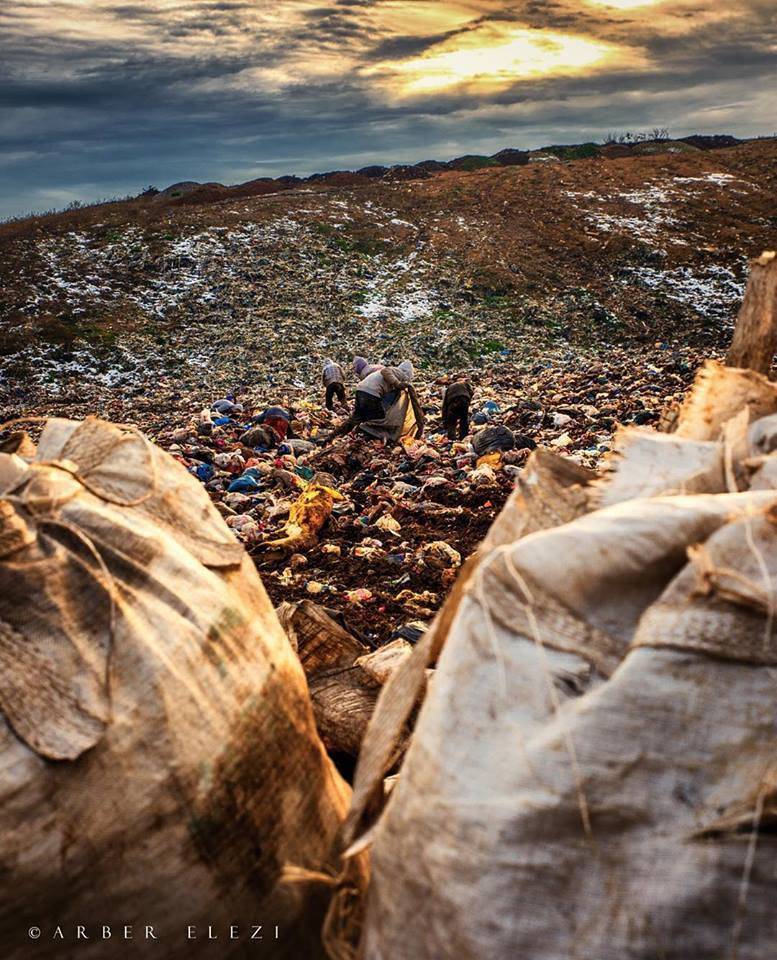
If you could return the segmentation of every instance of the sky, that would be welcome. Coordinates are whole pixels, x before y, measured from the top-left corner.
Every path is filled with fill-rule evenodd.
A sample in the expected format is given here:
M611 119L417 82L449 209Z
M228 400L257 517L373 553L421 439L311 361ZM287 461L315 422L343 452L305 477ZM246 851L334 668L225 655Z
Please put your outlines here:
M610 132L668 127L673 136L715 132L747 136L777 132L777 0L389 0L10 0L0 3L0 218L108 197L135 194L151 183L160 188L181 180L240 182L256 177L355 168L372 163L389 164L601 138Z

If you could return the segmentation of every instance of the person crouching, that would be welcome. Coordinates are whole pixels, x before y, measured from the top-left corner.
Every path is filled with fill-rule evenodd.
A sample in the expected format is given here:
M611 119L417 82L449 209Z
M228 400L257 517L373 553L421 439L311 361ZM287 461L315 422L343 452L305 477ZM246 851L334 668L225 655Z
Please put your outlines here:
M414 373L411 361L404 361L396 367L381 367L366 376L357 386L354 393L355 406L352 414L336 427L331 436L332 438L346 434L362 423L384 420L387 410L396 399L401 388L411 383Z

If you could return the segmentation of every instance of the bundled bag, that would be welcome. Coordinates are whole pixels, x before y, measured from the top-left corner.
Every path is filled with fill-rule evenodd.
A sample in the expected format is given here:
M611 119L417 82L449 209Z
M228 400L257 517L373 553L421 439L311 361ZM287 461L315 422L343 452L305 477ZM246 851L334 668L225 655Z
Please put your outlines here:
M372 841L372 874L363 944L366 960L525 959L537 960L767 960L777 942L773 833L777 822L777 728L775 720L777 573L777 496L771 438L764 418L777 411L777 391L763 376L711 366L704 370L673 438L623 434L607 475L595 481L547 454L535 456L480 552L465 565L459 583L428 634L385 687L366 737L347 828L354 853ZM440 655L403 767L381 816L381 779L396 727L423 693L425 667Z
M472 447L475 454L480 457L497 452L512 450L515 446L515 436L511 430L503 425L487 426L474 434L472 441Z
M359 424L359 430L369 437L382 440L387 443L395 443L405 438L415 439L422 436L425 424L425 417L413 385L408 383L396 382L396 388L399 392L396 400L385 412L383 419L366 421Z
M91 418L81 422L49 420L31 461L12 453L0 453L0 822L0 942L5 959L68 956L80 923L88 935L71 948L84 960L122 954L129 946L116 938L125 925L135 925L132 949L141 955L177 957L256 955L251 930L261 924L264 955L283 958L322 957L321 927L330 898L337 840L349 794L318 740L302 668L281 629L257 573L200 486L180 464L139 435ZM100 937L103 925L114 930L110 943ZM145 926L152 926L157 942L143 939ZM31 925L42 929L38 939L27 936ZM353 888L363 881L356 866ZM208 926L219 942L208 941Z

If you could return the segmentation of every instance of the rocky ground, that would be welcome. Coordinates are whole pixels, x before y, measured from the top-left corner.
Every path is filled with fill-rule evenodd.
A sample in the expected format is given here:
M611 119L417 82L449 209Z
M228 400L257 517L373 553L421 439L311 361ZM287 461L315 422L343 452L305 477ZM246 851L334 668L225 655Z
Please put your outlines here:
M319 594L328 606L341 607L369 640L384 639L405 620L426 619L441 602L458 561L452 553L441 559L428 545L443 541L462 558L472 550L506 497L524 455L513 451L496 469L478 467L467 446L451 447L439 434L439 394L445 374L464 372L478 388L472 411L590 464L605 454L617 422L649 423L682 393L700 360L724 350L743 291L747 258L775 244L775 140L763 140L723 150L444 172L420 181L310 185L276 194L194 204L133 201L0 226L0 386L3 417L58 414L78 417L91 413L141 427L195 470L208 463L215 471L199 471L238 534L249 544L275 600ZM204 439L197 429L199 411L230 390L253 406L280 402L296 407L305 436L324 437L332 422L321 406L320 369L327 354L348 364L354 353L389 362L407 357L415 361L421 399L429 414L429 443L387 452L366 441L350 440L339 461L317 467L343 495L314 547L301 555L270 557L261 544L276 535L309 476L303 459L272 464L298 480L274 477L245 501L229 500L228 485L252 458L240 450L238 426L224 425ZM225 453L236 453L229 468L209 461Z

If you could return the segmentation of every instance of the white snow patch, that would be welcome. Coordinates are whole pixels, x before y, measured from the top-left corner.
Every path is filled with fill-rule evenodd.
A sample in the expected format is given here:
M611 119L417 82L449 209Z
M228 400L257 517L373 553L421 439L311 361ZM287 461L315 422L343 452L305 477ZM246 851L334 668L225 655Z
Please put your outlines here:
M149 315L160 318L189 300L209 303L215 298L210 286L238 276L255 248L272 247L279 241L297 237L301 231L300 223L289 217L281 217L268 223L247 223L230 230L224 227L215 227L168 241L155 277L140 284L133 284L131 270L133 260L150 261L151 254L144 238L137 228L128 228L118 240L100 243L99 238L90 238L74 233L52 240L42 241L38 247L48 271L35 291L37 297L32 306L44 299L64 297L68 305L83 313L84 303L92 307L117 303L124 299L134 303Z
M691 306L700 314L711 319L732 321L744 294L745 284L729 269L715 265L697 268L679 267L664 270L646 266L628 269L629 278L663 294L670 299Z
M140 363L130 350L117 345L113 350L109 359L98 357L90 347L85 345L65 350L57 346L36 345L25 348L6 360L25 362L32 382L45 388L49 393L57 394L72 386L72 380L101 384L107 387L127 389L147 384L149 375L158 369L160 361L152 355L146 355Z
M673 182L682 184L695 183L711 183L717 186L725 186L733 182L747 183L748 182L727 173L710 173L700 177L674 177Z
M679 224L672 212L672 206L693 190L691 184L710 184L718 188L735 182L747 183L727 173L710 173L699 177L675 177L664 183L650 183L639 189L627 191L618 191L608 194L598 194L592 191L585 192L565 191L565 195L571 198L597 202L603 209L586 212L586 221L603 232L623 232L642 238L656 239L660 236L672 243L687 244L687 239L666 237ZM623 214L610 212L606 205L617 201L624 202L642 208L642 214Z
M404 258L380 263L375 274L368 282L366 300L356 308L359 315L370 321L385 320L409 323L428 318L437 307L439 300L437 293L426 288L419 276L424 268L430 266L418 258L418 252L414 251Z

